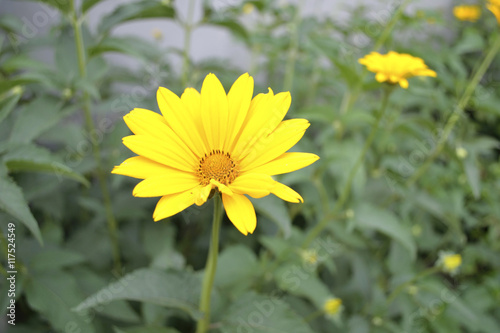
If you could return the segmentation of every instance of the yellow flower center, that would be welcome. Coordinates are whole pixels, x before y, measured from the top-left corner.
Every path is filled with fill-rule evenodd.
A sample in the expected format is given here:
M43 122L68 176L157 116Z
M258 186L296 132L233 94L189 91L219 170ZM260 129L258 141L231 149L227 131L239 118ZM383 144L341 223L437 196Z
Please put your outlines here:
M232 159L230 154L219 150L214 150L207 154L200 160L197 172L200 179L200 185L209 185L211 178L225 185L227 185L234 181L238 174L237 163Z

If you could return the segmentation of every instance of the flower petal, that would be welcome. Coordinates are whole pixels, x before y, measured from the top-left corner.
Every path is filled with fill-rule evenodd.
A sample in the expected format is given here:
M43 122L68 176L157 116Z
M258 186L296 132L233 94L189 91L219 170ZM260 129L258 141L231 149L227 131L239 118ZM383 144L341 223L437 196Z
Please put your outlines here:
M270 192L275 182L270 176L265 174L251 173L247 173L237 177L228 187L235 193L240 194L247 194L254 198L260 198L270 194Z
M197 132L199 133L199 137L201 144L203 147L203 152L209 151L208 144L205 139L205 131L203 127L202 120L201 97L200 93L196 89L192 88L186 88L184 92L181 96L181 100L183 104L184 104L190 115Z
M167 173L165 174L147 178L136 185L133 191L133 195L137 197L154 197L167 195L182 192L193 188L199 184L199 178L193 174L172 169Z
M251 151L240 161L240 167L242 172L251 170L268 162L280 156L293 146L301 139L310 124L306 119L293 119L284 121L277 127L275 131L265 138L263 138L253 146Z
M185 144L193 150L198 157L203 156L205 151L202 138L198 132L193 130L196 126L193 120L189 115L189 112L184 104L177 95L168 89L163 87L160 87L157 92L157 101L161 112L170 128L180 137Z
M194 151L189 148L186 144L168 125L164 117L159 114L149 110L136 108L123 117L127 125L134 134L141 135L150 136L169 143L184 151L184 155L191 156L196 162L198 159Z
M232 86L227 96L228 102L228 130L224 150L228 151L232 148L234 140L240 130L249 110L252 99L254 87L254 81L252 77L245 73L236 80Z
M193 204L195 199L195 195L199 192L199 188L201 188L201 184L199 186L187 191L175 194L167 195L163 196L158 202L154 211L153 216L154 221L158 221L167 218L180 212L187 208Z
M156 139L149 136L141 135L133 135L122 138L124 145L137 154L145 157L154 161L165 165L174 168L188 172L195 170L196 165L192 156L186 155L185 152L174 145Z
M217 149L222 149L226 135L228 123L228 103L226 94L222 85L218 79L214 74L209 74L204 80L201 91L201 100L202 120L205 131L207 141L208 141L210 150Z
M301 195L289 187L285 185L278 182L276 182L275 185L271 191L271 193L272 193L283 200L290 202L296 203L303 202L303 198L300 196Z
M254 208L250 200L243 195L239 194L235 194L231 196L224 194L222 194L223 203L226 211L227 216L234 225L242 234L246 235L249 233L253 233L256 227L256 216Z
M319 159L319 156L309 153L303 153L294 152L290 153L285 153L271 161L264 164L258 167L252 169L248 172L257 173L261 173L269 175L275 175L287 173L303 168L313 163Z
M115 166L111 173L118 174L135 178L143 179L168 173L175 169L170 168L163 164L161 164L147 158L140 156L136 156L128 159L121 163L119 166Z

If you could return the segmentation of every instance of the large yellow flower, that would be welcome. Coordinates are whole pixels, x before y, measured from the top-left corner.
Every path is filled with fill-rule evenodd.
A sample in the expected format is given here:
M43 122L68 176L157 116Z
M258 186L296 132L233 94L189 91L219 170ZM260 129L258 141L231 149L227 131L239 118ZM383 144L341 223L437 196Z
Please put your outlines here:
M373 52L358 60L360 64L365 65L369 71L376 73L375 79L379 82L387 82L391 84L399 83L402 88L408 88L408 83L407 79L414 76L427 76L436 77L436 72L428 68L422 59L408 54L402 54L392 51L384 55L377 52Z
M461 5L459 6L455 6L453 9L453 13L456 18L462 21L466 21L475 22L479 18L481 14L481 10L480 6L476 5Z
M168 89L160 87L157 92L157 101L162 115L143 109L134 109L123 118L134 135L123 138L123 143L139 156L130 158L114 168L112 173L143 179L132 191L135 197L152 197L161 196L153 215L155 221L169 217L194 204L201 205L217 190L221 193L227 216L240 232L246 235L253 232L256 226L256 215L252 204L245 194L258 199L271 193L288 202L303 202L302 197L289 187L273 180L271 176L291 172L309 165L316 161L319 157L311 153L286 152L300 140L309 126L309 122L304 119L283 120L291 103L290 92L276 94L270 89L268 94L259 94L252 99L254 84L253 78L246 73L238 78L227 95L221 83L214 74L209 74L205 79L200 93L192 88L187 88L180 98Z
M497 21L500 25L500 0L488 0L487 7L495 16L497 20Z

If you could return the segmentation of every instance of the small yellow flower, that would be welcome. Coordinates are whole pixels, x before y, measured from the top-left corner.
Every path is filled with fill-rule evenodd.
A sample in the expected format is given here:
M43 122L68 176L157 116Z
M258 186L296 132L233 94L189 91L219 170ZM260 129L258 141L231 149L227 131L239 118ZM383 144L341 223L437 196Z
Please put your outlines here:
M497 20L497 21L500 25L500 0L488 0L487 7L495 16Z
M331 298L327 299L323 306L323 311L328 315L334 317L338 316L342 310L342 300L339 298Z
M304 263L312 265L316 265L318 262L318 253L316 249L308 249L300 252L300 254L301 258Z
M254 11L255 7L252 3L245 3L243 6L242 10L244 14L248 15L252 13Z
M161 41L163 38L163 34L161 30L157 28L156 28L154 29L153 29L151 33L152 33L152 35L157 41Z
M464 148L460 146L456 148L456 153L457 157L461 159L465 159L468 155L468 151Z
M452 275L454 275L458 270L462 263L462 258L460 254L457 254L449 252L442 252L439 254L439 258L437 262L437 265L441 267L443 271Z
M252 99L254 84L253 78L246 74L239 76L227 95L219 79L212 73L205 78L200 92L192 88L187 88L180 98L170 90L160 87L157 92L157 99L161 115L152 111L136 108L123 118L134 135L123 138L123 144L139 156L131 157L113 169L112 173L143 179L132 191L135 197L161 197L153 214L154 221L164 219L180 212L192 205L203 205L217 190L221 195L227 216L240 232L246 235L256 229L256 215L252 203L245 195L255 198L261 198L271 193L284 200L297 203L303 201L302 197L291 188L274 180L272 176L290 172L306 167L320 158L316 155L307 153L286 152L301 139L309 125L306 119L292 119L283 121L291 103L290 92L275 94L270 88L267 94L259 94Z
M438 75L433 70L429 69L422 59L408 54L402 54L392 51L384 55L377 52L373 52L358 60L360 64L365 65L369 71L376 73L375 79L379 82L387 82L390 84L394 84L398 83L403 88L408 88L408 83L407 79L416 76L426 76L435 77Z
M462 21L467 21L474 22L478 20L478 19L481 15L481 10L480 6L476 5L462 5L458 6L453 7L453 13L456 18Z

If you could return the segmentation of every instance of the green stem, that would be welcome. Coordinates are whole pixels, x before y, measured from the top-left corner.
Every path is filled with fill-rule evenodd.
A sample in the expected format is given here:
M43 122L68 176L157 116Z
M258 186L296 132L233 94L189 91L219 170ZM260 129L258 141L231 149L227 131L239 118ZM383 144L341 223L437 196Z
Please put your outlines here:
M190 61L189 56L190 52L191 40L192 32L194 27L192 22L193 20L195 0L189 0L188 13L186 19L183 23L184 31L184 41L183 56L182 79L182 86L187 87L189 80L189 73Z
M103 169L99 144L95 135L96 132L91 113L90 98L88 92L83 90L83 107L86 129L92 145L92 149L95 161L97 165L96 170L104 205L113 254L114 268L117 273L121 273L121 264L116 221L114 217L106 176ZM78 15L74 4L74 0L70 1L72 12L71 22L74 30L78 61L79 74L81 79L85 81L86 75L86 68L85 51L81 29L81 22L78 18Z
M500 47L500 34L497 32L493 44L467 86L463 94L446 123L442 133L435 148L431 154L416 172L410 177L406 183L406 186L412 186L427 170L435 159L439 156L456 124L462 115L464 110L468 103L479 82L492 62Z
M291 24L290 29L291 29L290 36L290 47L288 51L288 57L285 69L285 74L283 87L283 91L290 91L293 87L293 81L295 69L295 65L297 57L299 41L299 28L301 17L301 9L305 0L301 0L297 6L297 8L294 19Z
M203 279L199 310L203 313L203 317L198 321L196 333L206 333L210 324L210 307L211 293L217 265L219 241L219 236L222 218L222 203L220 194L217 193L214 197L214 207L212 231L210 247Z
M373 141L378 130L378 128L387 108L389 97L393 87L388 87L384 92L381 107L376 117L375 122L359 156L349 174L340 196L333 208L330 215L336 215L342 208L349 196L354 178L358 170L364 161L365 156ZM314 239L325 229L328 224L329 220L325 218L320 221L308 234L302 246L303 248L307 248Z

